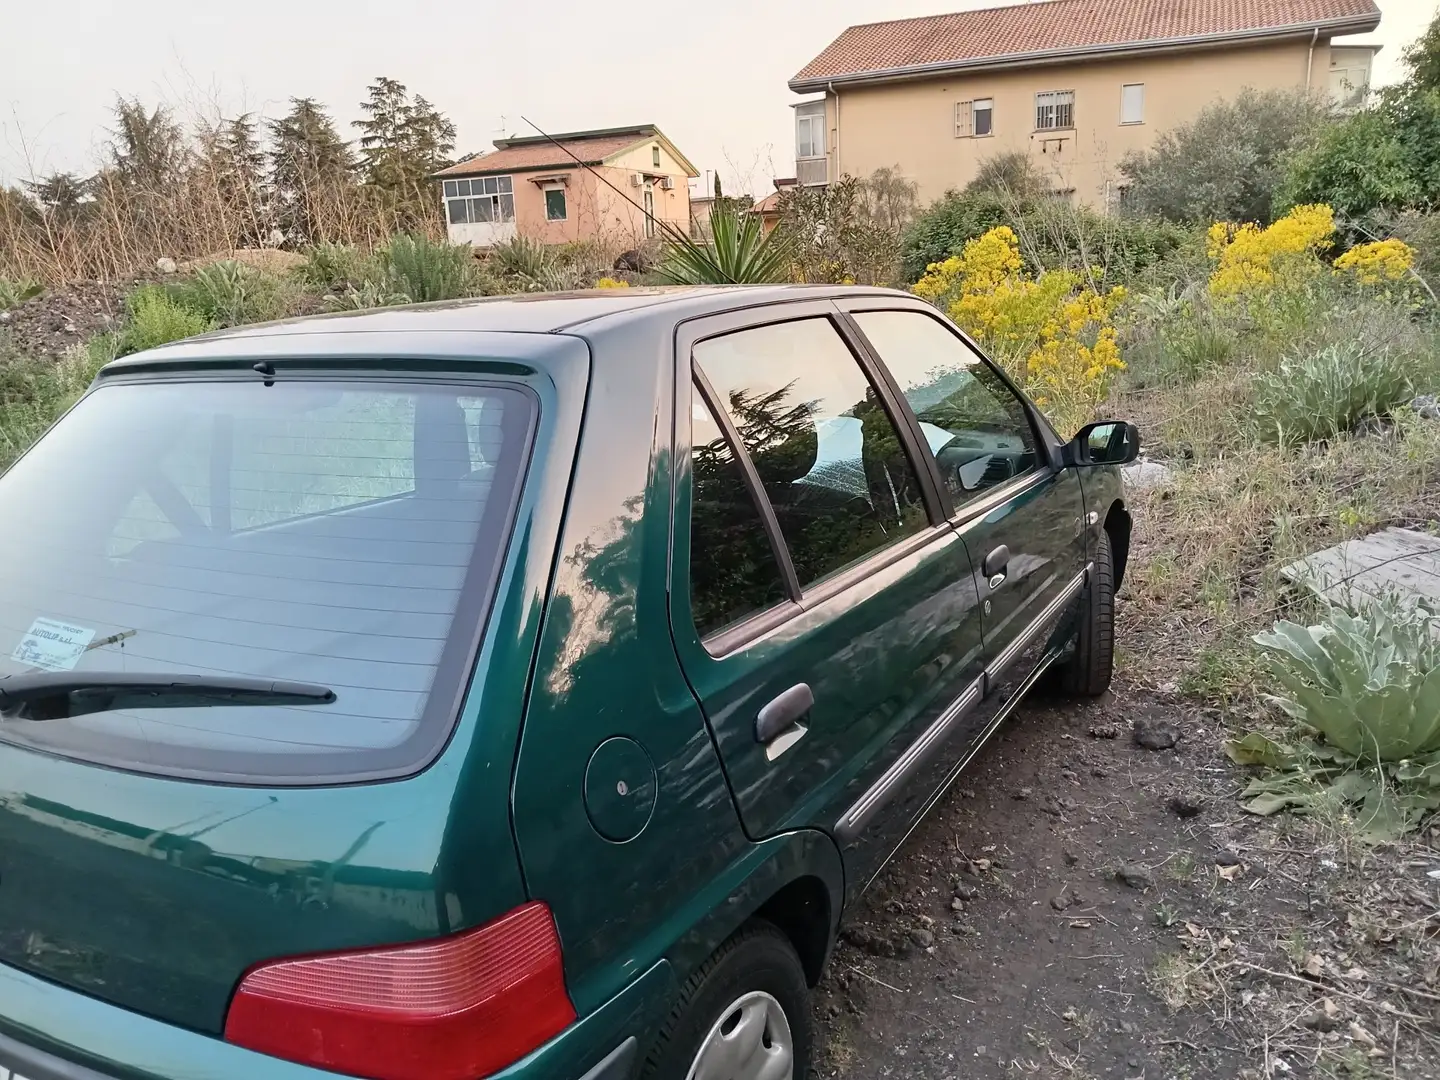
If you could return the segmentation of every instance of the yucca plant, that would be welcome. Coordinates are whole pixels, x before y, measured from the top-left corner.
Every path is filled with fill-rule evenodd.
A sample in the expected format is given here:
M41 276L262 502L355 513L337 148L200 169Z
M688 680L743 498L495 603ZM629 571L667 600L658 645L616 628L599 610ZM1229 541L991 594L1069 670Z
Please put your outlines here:
M525 236L518 236L511 240L497 244L492 248L489 256L492 269L503 278L518 279L523 285L542 281L553 268L556 258L546 246Z
M1413 397L1414 387L1407 359L1387 349L1368 350L1358 341L1331 344L1312 353L1283 361L1277 371L1256 376L1254 417L1261 437L1277 443L1300 443L1331 438L1354 429L1363 419L1386 416Z
M379 254L387 278L386 287L392 293L403 293L416 303L456 299L472 295L475 289L476 271L473 251L469 246L435 242L423 235L396 234Z
M792 253L788 234L780 227L766 235L760 215L717 206L710 217L712 235L709 241L697 241L672 228L665 228L665 253L657 272L662 279L673 284L737 284L781 282L790 280Z

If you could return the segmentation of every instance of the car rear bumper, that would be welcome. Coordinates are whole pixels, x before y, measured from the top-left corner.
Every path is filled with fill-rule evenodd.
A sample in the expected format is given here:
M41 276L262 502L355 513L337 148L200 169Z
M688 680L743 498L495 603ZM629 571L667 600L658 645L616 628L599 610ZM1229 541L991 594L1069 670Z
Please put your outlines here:
M12 968L0 966L0 1078L7 1080L326 1080L334 1074L259 1054L206 1035L169 1025L44 981ZM637 1050L646 1044L675 988L670 964L662 961L631 982L625 990L520 1062L494 1076L494 1080L629 1080L637 1065Z

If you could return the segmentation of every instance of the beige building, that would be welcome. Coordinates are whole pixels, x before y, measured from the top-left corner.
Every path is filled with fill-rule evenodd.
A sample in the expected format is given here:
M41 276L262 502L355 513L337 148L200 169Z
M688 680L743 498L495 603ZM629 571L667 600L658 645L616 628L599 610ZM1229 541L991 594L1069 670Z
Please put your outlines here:
M656 234L659 221L688 232L690 221L689 179L699 175L687 158L653 125L496 140L495 151L463 161L440 172L435 179L441 183L449 240L484 248L522 236L548 245L592 239L613 246L632 246Z
M1095 206L1114 206L1123 192L1119 163L1128 152L1148 148L1162 131L1193 118L1208 104L1246 88L1309 88L1349 107L1364 99L1375 47L1332 44L1333 38L1376 30L1381 16L1373 0L1045 0L1041 2L850 27L789 82L791 91L816 96L796 106L796 175L803 185L825 184L843 175L866 176L879 167L896 166L918 185L922 203L969 182L986 159L1016 151L1029 155L1056 192Z

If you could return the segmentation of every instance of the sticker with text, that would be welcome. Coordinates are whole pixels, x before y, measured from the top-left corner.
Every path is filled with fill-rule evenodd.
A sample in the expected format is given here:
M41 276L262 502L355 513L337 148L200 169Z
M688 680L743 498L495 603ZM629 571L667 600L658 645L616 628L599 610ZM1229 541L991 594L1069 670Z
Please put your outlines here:
M95 635L95 630L39 616L34 621L10 657L17 663L50 671L67 671L73 669L87 650Z

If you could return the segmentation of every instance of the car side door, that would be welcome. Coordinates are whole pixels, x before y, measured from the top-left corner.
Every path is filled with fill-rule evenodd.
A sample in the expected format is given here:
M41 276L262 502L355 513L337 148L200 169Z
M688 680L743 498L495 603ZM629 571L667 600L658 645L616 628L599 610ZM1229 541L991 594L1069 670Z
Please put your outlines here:
M955 730L959 707L978 698L984 651L979 604L967 548L943 516L932 481L888 382L878 376L831 303L825 301L728 314L681 327L675 438L678 474L671 616L677 654L710 726L747 833L756 839L799 826L826 829L840 841L849 882L863 882L893 849L921 793L911 781L929 758Z
M950 323L927 305L874 298L844 305L863 340L892 376L907 413L926 446L925 464L933 471L947 515L972 555L982 610L985 643L984 702L967 716L968 741L978 747L1025 692L1059 656L1086 584L1088 530L1083 495L1075 470L1063 468L1059 441L1051 428L1002 372Z

